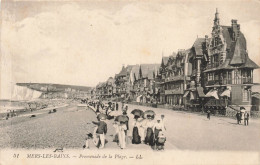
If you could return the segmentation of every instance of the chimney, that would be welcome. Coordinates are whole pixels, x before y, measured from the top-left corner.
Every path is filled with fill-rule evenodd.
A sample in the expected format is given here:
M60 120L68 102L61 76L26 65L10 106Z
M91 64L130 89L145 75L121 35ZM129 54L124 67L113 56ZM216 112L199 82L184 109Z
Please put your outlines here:
M237 20L232 19L231 21L232 25L231 23L233 34L233 40L237 40L235 39L239 38L240 32L240 26L241 25L237 24Z

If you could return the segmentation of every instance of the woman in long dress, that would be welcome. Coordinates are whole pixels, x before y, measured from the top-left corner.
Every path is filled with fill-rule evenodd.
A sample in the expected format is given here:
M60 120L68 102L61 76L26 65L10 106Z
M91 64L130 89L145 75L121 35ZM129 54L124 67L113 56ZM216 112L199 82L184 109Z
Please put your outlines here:
M139 121L139 125L138 129L141 140L141 143L144 143L146 134L146 128L147 130L146 124L148 119L140 119L139 117L138 123Z
M146 130L145 144L149 144L150 146L154 146L154 133L153 131L154 123L152 119L153 119L152 116L147 116L148 120L146 124L147 130L146 128L147 132Z
M139 117L137 116L134 117L135 121L133 123L133 127L132 138L133 136L132 140L132 144L140 144L141 142L141 138L139 134L139 128L140 122L138 120Z
M126 147L126 137L125 130L127 130L126 124L124 122L120 122L120 126L119 124L118 129L119 144L119 145L121 149L127 148Z

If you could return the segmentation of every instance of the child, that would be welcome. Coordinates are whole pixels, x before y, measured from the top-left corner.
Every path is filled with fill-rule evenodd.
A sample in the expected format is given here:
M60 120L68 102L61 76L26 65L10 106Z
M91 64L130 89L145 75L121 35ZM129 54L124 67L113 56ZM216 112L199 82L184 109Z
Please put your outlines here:
M158 137L158 139L156 141L156 149L159 150L164 150L164 146L166 139L166 138L163 132L161 131L160 130Z
M84 146L83 147L84 150L86 148L89 149L89 139L92 139L93 137L94 136L90 133L88 133L86 139L85 138L86 141Z

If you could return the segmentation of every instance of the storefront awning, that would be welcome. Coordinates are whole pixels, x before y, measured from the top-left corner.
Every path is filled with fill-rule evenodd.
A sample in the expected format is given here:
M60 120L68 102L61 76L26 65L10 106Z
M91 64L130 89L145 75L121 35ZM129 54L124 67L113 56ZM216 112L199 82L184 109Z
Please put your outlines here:
M217 90L213 90L211 94L213 98L214 97L215 99L219 99L217 92Z
M186 91L183 96L183 97L187 97L187 95L188 95L190 91Z
M199 97L205 97L205 95L203 91L203 88L201 87L197 87L197 90Z
M219 99L218 95L217 92L218 94L217 90L211 89L206 95L206 97L214 97L215 99Z
M227 89L223 92L222 93L220 96L225 96L230 97L231 91L228 89Z

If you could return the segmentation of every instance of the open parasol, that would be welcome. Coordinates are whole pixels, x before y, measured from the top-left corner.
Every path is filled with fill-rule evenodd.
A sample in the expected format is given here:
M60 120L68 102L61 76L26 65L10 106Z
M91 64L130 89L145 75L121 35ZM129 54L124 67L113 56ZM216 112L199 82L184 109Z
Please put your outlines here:
M121 122L125 122L129 121L129 118L128 117L123 115L120 115L116 117L115 120L116 121Z
M133 109L135 110L131 111L131 115L132 113L133 115L141 117L143 115L143 111L139 109Z
M154 111L150 110L146 110L144 113L143 117L146 118L148 117L146 116L155 116L156 115Z
M108 115L113 116L117 116L122 115L122 112L120 111L110 111L112 112L108 113Z

